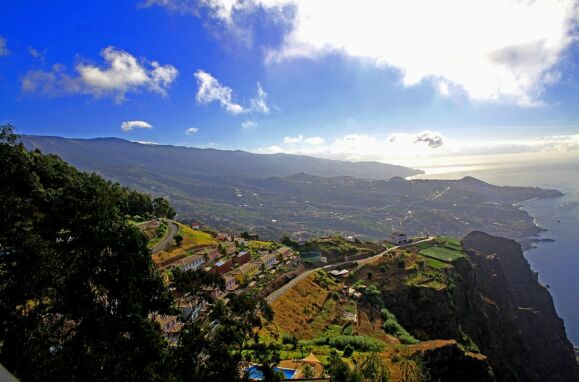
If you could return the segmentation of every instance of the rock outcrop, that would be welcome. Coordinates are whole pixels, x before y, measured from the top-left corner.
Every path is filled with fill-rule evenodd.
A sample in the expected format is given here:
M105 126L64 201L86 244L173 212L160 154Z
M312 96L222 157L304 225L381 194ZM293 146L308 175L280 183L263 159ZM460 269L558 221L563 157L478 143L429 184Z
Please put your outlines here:
M579 370L572 345L566 337L563 321L558 317L548 290L540 284L523 255L521 247L516 241L493 236L480 232L472 232L461 241L467 257L454 262L454 267L447 271L453 282L446 288L439 290L408 285L391 288L384 288L382 292L384 303L396 316L401 324L419 340L454 339L465 349L484 354L492 368L496 381L579 381ZM469 380L485 380L474 378Z

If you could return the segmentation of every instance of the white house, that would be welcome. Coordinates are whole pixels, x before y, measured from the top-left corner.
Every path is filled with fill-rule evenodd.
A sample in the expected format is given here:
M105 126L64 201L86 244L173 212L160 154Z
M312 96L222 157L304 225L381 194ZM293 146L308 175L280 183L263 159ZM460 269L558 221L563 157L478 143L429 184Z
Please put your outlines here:
M400 244L409 243L407 234L395 231L391 233L389 237L389 241L395 244L400 245Z
M204 256L200 255L192 255L180 260L179 264L179 268L183 271L192 270L197 270L203 267L203 266L205 262Z

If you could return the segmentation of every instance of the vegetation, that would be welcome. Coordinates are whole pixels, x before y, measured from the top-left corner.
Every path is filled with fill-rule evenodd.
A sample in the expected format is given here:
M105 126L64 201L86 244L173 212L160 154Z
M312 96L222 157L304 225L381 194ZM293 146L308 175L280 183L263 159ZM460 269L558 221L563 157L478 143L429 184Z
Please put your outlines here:
M381 311L382 317L384 321L383 328L387 333L392 335L398 338L402 343L407 344L414 344L419 342L399 324L394 314L384 307Z
M153 317L172 313L172 297L152 263L145 236L125 217L149 209L148 198L92 174L80 172L53 155L43 155L38 151L29 152L17 143L11 125L0 128L0 181L3 186L0 190L0 361L22 381L68 380L136 381L149 380L194 381L235 381L240 379L239 368L244 358L243 349L255 345L252 356L275 360L276 350L259 346L254 337L255 330L272 317L272 312L262 300L243 296L229 295L229 304L218 301L208 310L206 319L184 322L178 343L171 347ZM174 295L205 300L210 287L224 284L221 277L200 272L175 272Z

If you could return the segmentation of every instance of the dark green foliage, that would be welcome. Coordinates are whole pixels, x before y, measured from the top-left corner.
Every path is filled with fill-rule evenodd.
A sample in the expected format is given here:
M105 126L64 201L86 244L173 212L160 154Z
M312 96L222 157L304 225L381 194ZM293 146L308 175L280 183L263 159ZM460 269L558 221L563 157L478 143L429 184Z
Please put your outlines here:
M354 347L353 349L352 345L349 344L344 347L343 354L344 357L350 357L352 356L354 352Z
M381 351L385 345L380 341L372 337L362 336L357 335L355 336L340 335L327 338L322 338L314 339L313 342L318 345L328 345L338 349L343 350L349 345L355 350L363 352L370 351Z
M38 151L28 152L21 146L15 145L9 130L3 128L1 134L5 141L0 144L0 185L0 308L0 361L21 380L109 380L113 376L119 380L147 379L153 375L164 345L156 326L148 317L150 313L167 311L170 301L161 279L153 266L144 236L125 220L130 192L95 175L79 172L53 155L45 156Z
M384 320L383 327L385 332L394 336L398 338L402 343L407 344L414 344L419 342L399 324L394 314L384 307L381 311L383 320Z
M231 294L228 305L219 299L207 312L205 318L195 321L185 321L177 346L169 346L152 316L172 313L172 297L152 263L146 237L126 220L126 216L137 212L146 214L149 198L107 181L96 175L79 172L55 156L26 151L23 146L14 144L12 129L3 127L0 131L0 221L0 362L23 381L238 381L242 350L254 339L255 329L261 327L262 319L271 320L272 312L263 300ZM185 301L211 300L210 292L215 288L223 288L225 282L221 276L204 272L175 272L173 295ZM253 351L255 358L275 361L276 349L258 348Z
M328 357L327 363L325 366L325 372L331 376L333 382L346 382L348 379L349 371L348 367L342 360L337 352L332 348Z
M154 215L159 218L167 218L172 219L176 215L176 211L171 207L166 199L162 197L156 197L152 202L152 210Z
M177 247L179 247L181 245L183 240L183 236L180 234L178 234L173 237L173 238Z

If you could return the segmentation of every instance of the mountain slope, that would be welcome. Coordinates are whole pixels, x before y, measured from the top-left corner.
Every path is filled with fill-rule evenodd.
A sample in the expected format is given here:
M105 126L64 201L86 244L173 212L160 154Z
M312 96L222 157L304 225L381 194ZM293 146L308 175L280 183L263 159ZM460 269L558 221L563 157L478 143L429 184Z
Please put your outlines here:
M375 162L353 162L323 159L299 155L277 154L254 154L248 152L193 148L175 146L142 144L117 138L73 139L42 136L23 136L22 141L28 149L38 148L44 153L56 153L66 161L84 170L107 171L126 166L151 169L167 174L178 174L182 176L204 175L249 178L264 178L274 176L287 176L302 172L323 177L342 176L350 176L363 179L388 179L395 176L405 177L422 173L422 171L405 167Z

